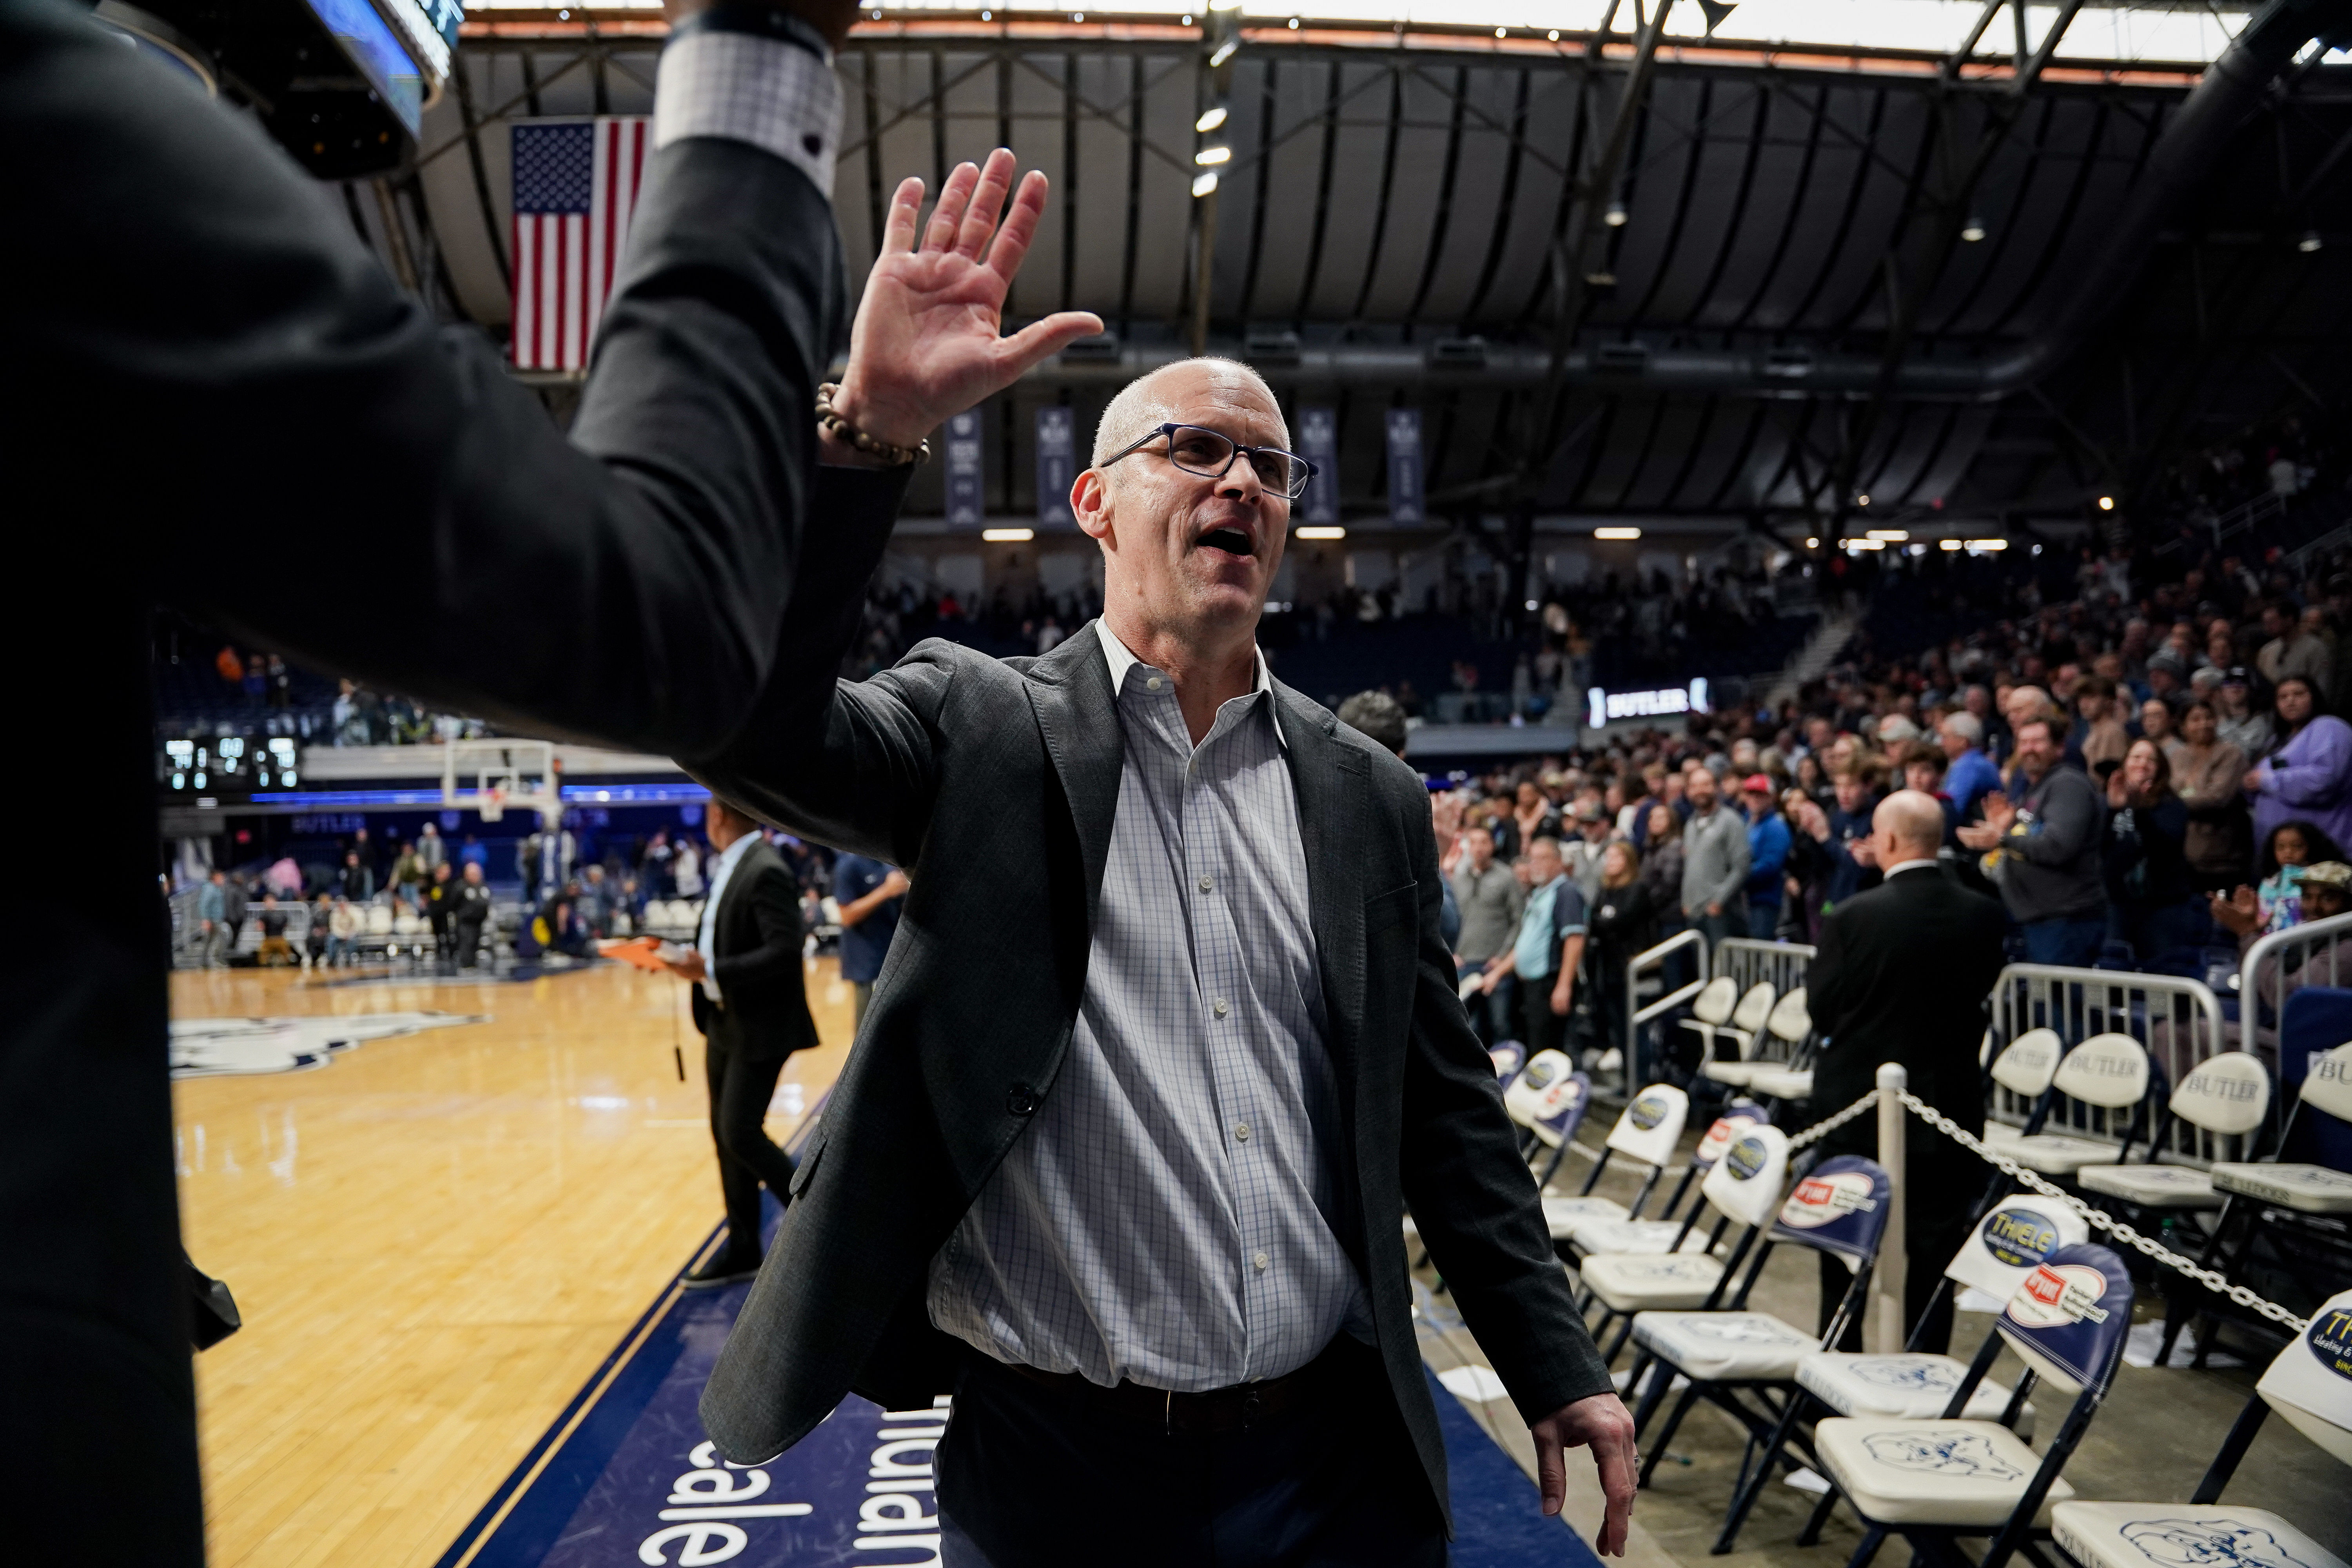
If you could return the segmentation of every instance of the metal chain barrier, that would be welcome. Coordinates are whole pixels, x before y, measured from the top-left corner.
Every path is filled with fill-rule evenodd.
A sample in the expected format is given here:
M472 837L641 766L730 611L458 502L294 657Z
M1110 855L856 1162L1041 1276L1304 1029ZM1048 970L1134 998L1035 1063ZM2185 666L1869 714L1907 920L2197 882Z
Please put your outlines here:
M1830 1117L1790 1136L1787 1146L1791 1153L1814 1142L1875 1106L1880 1093L1874 1089Z
M2246 1286L2231 1283L2221 1273L2206 1268L2042 1178L2039 1174L1994 1150L1909 1091L1898 1091L1901 1103L1915 1115L2032 1191L2079 1212L2092 1226L2109 1233L2116 1240L2189 1278L2236 1304L2282 1324L2299 1335L2308 1328L2308 1321L2261 1297ZM1809 1137L1856 1113L1859 1102L1801 1136Z

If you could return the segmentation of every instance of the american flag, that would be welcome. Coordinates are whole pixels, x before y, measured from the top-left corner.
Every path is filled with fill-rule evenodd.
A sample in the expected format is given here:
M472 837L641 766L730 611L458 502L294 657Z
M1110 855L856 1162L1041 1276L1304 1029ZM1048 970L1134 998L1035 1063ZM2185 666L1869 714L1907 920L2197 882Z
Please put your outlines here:
M651 137L649 116L514 125L511 135L514 211L512 244L514 290L510 354L517 369L583 370L618 270Z

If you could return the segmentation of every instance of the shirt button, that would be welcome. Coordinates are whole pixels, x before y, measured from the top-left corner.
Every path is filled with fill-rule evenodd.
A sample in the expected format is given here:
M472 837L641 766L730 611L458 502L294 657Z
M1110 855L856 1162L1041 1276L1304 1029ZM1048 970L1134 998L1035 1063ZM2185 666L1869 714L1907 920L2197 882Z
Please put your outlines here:
M1223 1018L1228 1015L1229 1009L1228 1002L1221 997L1215 999L1213 1005L1213 1012L1217 1018Z
M1156 692L1162 689L1163 679L1156 675L1146 679L1146 689L1150 691Z
M1239 1142L1245 1142L1251 1137L1251 1129L1247 1123L1239 1123L1234 1129L1234 1137Z
M1198 885L1200 890L1205 893L1213 890L1213 878L1204 875L1199 879Z
M1269 1267L1269 1258L1267 1254L1262 1250L1255 1253L1253 1257L1253 1263L1256 1269L1263 1271Z
M1015 1083L1008 1089L1005 1102L1006 1111L1013 1116L1024 1118L1033 1114L1038 1107L1034 1090L1025 1083Z

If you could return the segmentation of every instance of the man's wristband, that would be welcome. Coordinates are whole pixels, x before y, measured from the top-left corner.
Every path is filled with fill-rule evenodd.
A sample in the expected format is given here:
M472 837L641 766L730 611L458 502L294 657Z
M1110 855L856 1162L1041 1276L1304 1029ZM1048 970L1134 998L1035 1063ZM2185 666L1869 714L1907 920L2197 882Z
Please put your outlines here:
M730 33L765 37L804 47L824 64L831 65L833 52L821 33L808 22L780 5L754 0L731 0L689 15L672 25L668 37L674 42L702 33Z

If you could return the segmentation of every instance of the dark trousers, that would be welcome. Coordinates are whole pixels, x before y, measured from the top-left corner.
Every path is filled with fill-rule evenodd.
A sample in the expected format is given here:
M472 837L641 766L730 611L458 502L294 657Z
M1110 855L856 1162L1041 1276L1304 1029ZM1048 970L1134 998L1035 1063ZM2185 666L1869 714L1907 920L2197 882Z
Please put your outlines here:
M1530 981L1521 980L1519 986L1523 1016L1523 1041L1530 1059L1540 1050L1566 1048L1570 1017L1553 1013L1550 1001L1559 977L1554 975Z
M715 1028L706 1043L706 1073L709 1091L711 1124L729 1229L728 1258L749 1264L761 1254L760 1186L764 1183L781 1204L788 1201L788 1185L796 1163L766 1135L763 1121L787 1053L746 1053L740 1047L722 1044L724 1030Z
M935 1460L943 1557L948 1568L1044 1568L1113 1558L1130 1568L1439 1568L1446 1559L1442 1522L1376 1352L1343 1337L1318 1368L1320 1396L1244 1430L1208 1436L1168 1434L1160 1425L1104 1411L1066 1391L1037 1384L973 1352L958 1383L951 1418Z
M461 915L455 920L457 960L459 968L470 968L475 966L478 950L484 931L485 921L479 918L467 919Z
M1952 1259L1969 1233L1969 1211L1983 1191L1980 1177L1970 1186L1971 1171L1943 1162L1921 1170L1922 1162L1913 1162L1913 1176L1906 1199L1906 1278L1904 1329L1906 1335L1918 1324ZM1922 1353L1948 1353L1953 1327L1955 1292L1946 1291L1916 1339L1915 1349ZM1824 1252L1820 1258L1821 1300L1819 1327L1825 1332L1832 1314L1849 1286L1853 1273L1838 1259ZM1862 1325L1868 1312L1867 1304L1850 1322L1836 1349L1855 1352L1863 1351ZM1941 1137L1915 1121L1910 1136Z
M2106 921L2103 914L2077 917L2055 917L2021 924L2027 962L2033 963L2081 968L2094 967L2098 961L2106 933Z

